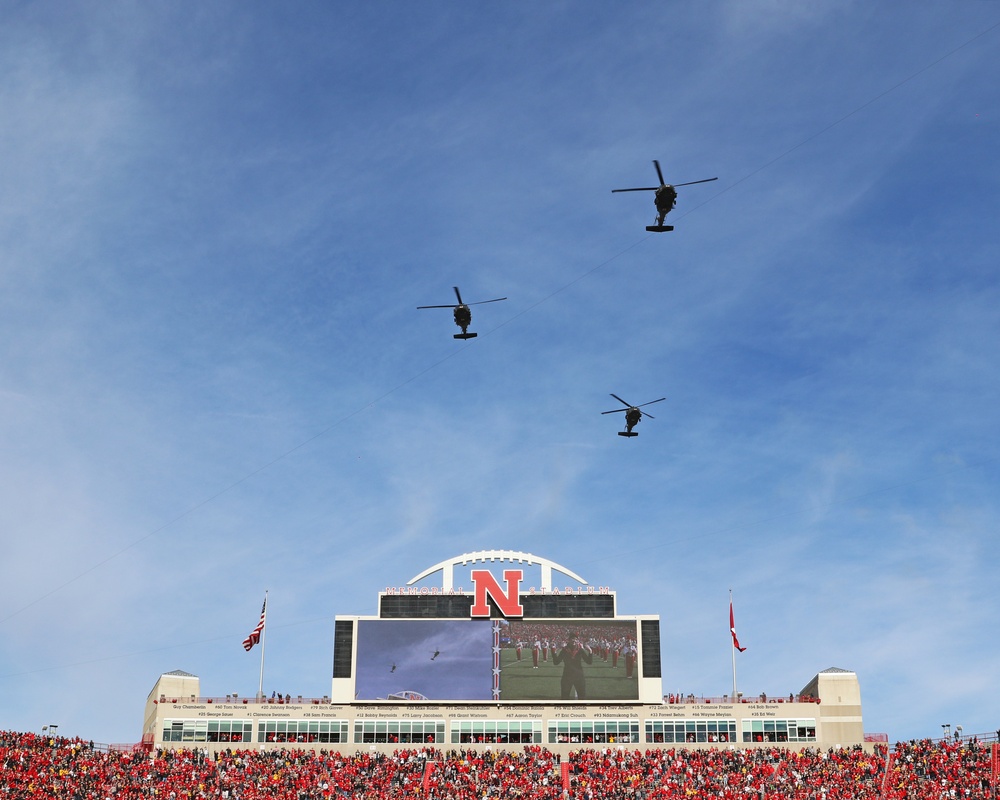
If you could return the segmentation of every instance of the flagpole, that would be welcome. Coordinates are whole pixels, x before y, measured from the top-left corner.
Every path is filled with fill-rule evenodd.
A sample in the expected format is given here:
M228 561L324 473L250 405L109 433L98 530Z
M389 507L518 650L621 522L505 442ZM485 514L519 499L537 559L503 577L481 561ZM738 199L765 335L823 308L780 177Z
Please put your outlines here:
M265 590L265 598L264 605L265 613L264 626L261 632L261 657L260 674L259 687L257 697L258 701L263 698L263 685L264 663L264 659L266 639L266 614L267 590Z
M738 704L739 700L737 685L736 661L735 657L736 649L735 642L731 642L733 682L733 702ZM732 612L732 606L733 600L732 595L732 591L730 588L730 609Z

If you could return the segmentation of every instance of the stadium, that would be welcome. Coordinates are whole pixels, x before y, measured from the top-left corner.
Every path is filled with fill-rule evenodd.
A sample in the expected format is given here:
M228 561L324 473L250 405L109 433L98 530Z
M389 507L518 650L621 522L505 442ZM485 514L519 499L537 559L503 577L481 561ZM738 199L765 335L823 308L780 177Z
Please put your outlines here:
M714 698L661 694L659 617L617 615L615 591L592 586L560 564L523 552L479 551L438 563L401 586L380 592L377 617L336 617L331 692L323 698L202 696L199 677L179 670L160 675L147 701L141 742L133 746L110 746L43 733L0 732L0 795L11 800L34 798L221 798L225 800L346 798L456 800L508 797L523 800L670 800L703 797L814 800L936 800L940 798L996 798L1000 746L992 734L895 743L864 733L857 676L845 669L824 669L787 699L735 694ZM259 623L243 645L264 647L266 600ZM456 570L469 568L470 592L456 582ZM574 584L559 587L556 575Z
M319 749L346 754L362 749L388 754L401 745L495 749L542 745L560 756L584 746L612 745L639 748L769 747L778 744L791 750L858 746L870 751L885 735L865 735L857 674L842 668L825 668L803 683L801 691L779 698L735 692L712 697L663 693L660 651L660 621L657 615L620 616L614 590L590 585L568 567L529 553L497 550L463 554L425 569L401 587L389 587L379 593L377 616L338 616L335 621L331 693L323 698L203 694L198 676L179 670L161 675L150 692L144 714L143 741L156 748L205 747L211 752L234 747Z

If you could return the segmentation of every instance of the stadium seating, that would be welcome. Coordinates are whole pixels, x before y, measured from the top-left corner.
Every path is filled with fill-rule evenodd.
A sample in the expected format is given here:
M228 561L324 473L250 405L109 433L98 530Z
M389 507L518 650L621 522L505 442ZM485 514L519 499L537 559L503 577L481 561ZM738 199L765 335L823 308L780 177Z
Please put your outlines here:
M345 798L372 800L481 800L485 798L516 798L520 800L664 800L704 797L765 800L821 798L828 800L983 798L992 796L991 745L973 740L915 741L887 747L794 751L774 747L644 750L609 747L577 750L564 762L543 747L526 745L522 751L406 749L389 756L360 752L353 756L298 750L230 750L211 756L203 749L148 751L139 746L127 752L105 748L77 739L55 738L28 733L0 732L0 798L11 800L45 797L72 800L124 800L221 798L227 800Z

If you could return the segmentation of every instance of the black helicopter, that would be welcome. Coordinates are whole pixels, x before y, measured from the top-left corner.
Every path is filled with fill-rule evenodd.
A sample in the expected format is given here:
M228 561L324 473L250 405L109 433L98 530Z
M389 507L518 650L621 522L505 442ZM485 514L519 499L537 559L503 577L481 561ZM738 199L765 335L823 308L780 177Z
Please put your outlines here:
M470 306L501 301L507 299L506 297L485 301L481 301L474 303L463 303L459 289L456 285L453 289L458 300L458 304L436 305L418 307L418 309L441 308L454 308L454 321L462 330L462 334L454 334L454 338L459 339L468 339L477 337L477 333L469 333L467 330L471 323L472 317Z
M659 162L655 159L653 163L660 181L660 186L652 187L643 187L611 190L613 193L639 191L655 191L654 201L657 211L657 219L655 225L645 227L648 232L666 232L674 230L673 226L664 225L665 216L675 207L677 197L676 186L684 186L714 181L718 179L717 177L697 181L675 184L667 184L663 177Z
M632 430L640 421L643 416L653 419L654 417L647 412L640 411L642 407L665 400L665 397L636 406L632 405L616 395L612 393L610 395L627 407L625 408L602 412L602 414L611 414L625 411L626 430L618 433L619 436L628 437L634 437L639 435Z

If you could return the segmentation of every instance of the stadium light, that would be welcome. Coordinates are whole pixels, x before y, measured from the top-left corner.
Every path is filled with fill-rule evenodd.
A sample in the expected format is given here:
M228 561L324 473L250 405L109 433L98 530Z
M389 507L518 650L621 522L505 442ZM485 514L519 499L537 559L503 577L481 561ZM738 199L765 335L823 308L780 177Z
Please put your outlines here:
M942 724L941 726L943 730L943 735L946 737L950 735L951 724Z

